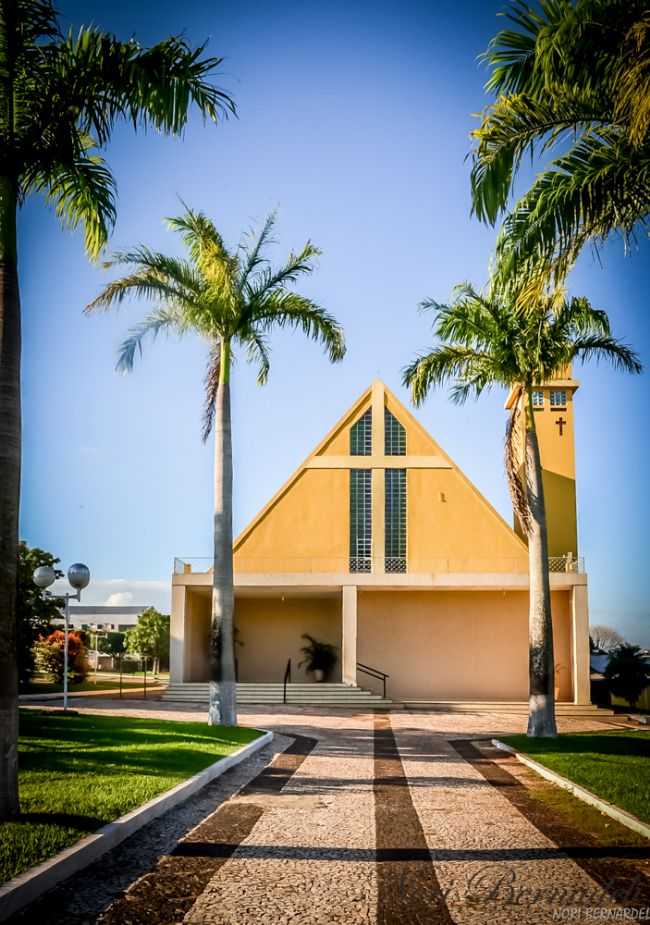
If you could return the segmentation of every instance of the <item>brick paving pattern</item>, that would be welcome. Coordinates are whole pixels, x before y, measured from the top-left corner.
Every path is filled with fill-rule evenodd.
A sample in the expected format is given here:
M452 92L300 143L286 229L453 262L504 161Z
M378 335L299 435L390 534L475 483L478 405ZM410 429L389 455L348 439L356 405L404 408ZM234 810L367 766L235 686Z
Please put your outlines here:
M563 822L531 795L524 782L529 771L489 746L489 737L523 730L524 718L507 714L359 713L295 707L245 707L239 722L275 731L273 747L223 777L182 807L152 824L24 914L21 920L68 925L96 922L102 925L323 925L398 925L488 925L494 922L533 925L556 921L595 921L617 921L625 908L645 911L645 920L650 920L650 853L632 838L628 848L600 849L595 839ZM104 711L182 719L204 719L203 712L179 705L105 700L74 704L86 712ZM561 731L611 728L612 723L595 719L561 718Z

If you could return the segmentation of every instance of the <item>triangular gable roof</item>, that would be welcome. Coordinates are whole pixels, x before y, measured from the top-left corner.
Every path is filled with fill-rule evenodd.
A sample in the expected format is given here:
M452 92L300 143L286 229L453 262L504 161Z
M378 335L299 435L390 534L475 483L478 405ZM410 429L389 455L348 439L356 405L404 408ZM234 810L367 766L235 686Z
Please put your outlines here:
M454 470L501 529L505 530L523 551L527 551L526 545L494 507L416 418L381 380L375 380L374 386L383 389L385 405L406 428L418 434L424 443L431 447L430 453L439 457L445 462L447 467ZM235 552L250 535L258 524L268 515L278 502L291 488L306 470L310 461L317 457L322 456L332 442L349 424L363 413L372 403L373 385L370 385L337 421L320 442L235 539L234 546ZM408 451L408 456L426 455L421 453L412 453Z

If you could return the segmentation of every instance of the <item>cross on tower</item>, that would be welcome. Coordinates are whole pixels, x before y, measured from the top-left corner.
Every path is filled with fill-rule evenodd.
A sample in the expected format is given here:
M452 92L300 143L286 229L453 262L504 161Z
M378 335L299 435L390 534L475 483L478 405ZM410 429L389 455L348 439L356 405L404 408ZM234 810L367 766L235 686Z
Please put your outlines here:
M560 418L555 421L555 423L559 428L559 433L561 437L563 434L563 428L567 423L567 422L561 415Z

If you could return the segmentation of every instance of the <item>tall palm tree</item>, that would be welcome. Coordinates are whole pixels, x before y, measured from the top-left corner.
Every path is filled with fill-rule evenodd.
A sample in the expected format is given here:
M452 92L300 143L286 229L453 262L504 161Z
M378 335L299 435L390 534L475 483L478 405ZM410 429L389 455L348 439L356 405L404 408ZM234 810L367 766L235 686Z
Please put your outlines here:
M183 38L171 37L149 48L142 48L134 39L124 42L91 26L62 36L51 0L0 0L0 820L19 811L17 776L17 685L15 647L15 610L21 447L20 363L21 336L16 223L18 206L32 193L41 193L52 206L62 223L70 227L84 226L86 251L93 258L102 250L115 219L115 182L99 152L109 141L114 124L124 119L136 128L150 125L167 134L181 134L192 105L213 122L234 108L231 98L207 81L222 59L203 56L204 46L192 49Z
M533 6L521 0L512 0L506 14L511 26L496 33L483 57L492 69L485 89L496 94L496 101L485 109L480 127L474 132L472 183L473 212L482 220L494 224L507 207L524 157L555 153L507 215L499 237L498 253L506 273L528 266L529 272L562 278L586 242L599 242L617 230L627 239L645 224L650 208L650 14L646 0L541 0Z
M270 214L258 235L248 232L236 250L229 252L211 219L186 207L183 215L168 220L171 229L180 233L188 250L188 259L176 259L141 246L132 252L117 254L111 263L132 267L131 273L108 284L86 310L106 308L132 296L154 302L156 306L142 322L130 330L120 349L117 369L130 371L146 337L168 331L183 335L190 332L200 335L208 344L209 356L205 385L203 440L207 439L214 426L215 438L213 580L211 626L209 724L236 725L236 693L233 631L232 464L230 385L233 346L241 348L249 360L258 364L258 384L266 383L270 366L267 338L273 328L294 327L324 346L332 362L341 360L345 352L343 333L335 319L316 303L290 289L301 277L312 272L318 249L308 241L298 254L291 253L283 267L272 269L264 254L271 239L276 215Z
M413 400L418 406L432 389L451 381L451 399L460 403L496 385L514 390L515 398L506 432L506 467L514 510L528 539L529 561L529 668L530 676L528 736L555 736L553 647L546 514L539 447L532 404L532 389L551 379L574 360L605 359L627 372L639 373L642 367L633 351L613 338L606 313L593 308L585 298L568 298L561 289L547 295L532 305L522 307L514 289L502 290L494 287L484 296L465 283L457 288L451 305L441 305L430 299L422 303L422 309L434 309L436 316L432 332L439 343L429 352L418 356L403 372L404 383L410 387Z

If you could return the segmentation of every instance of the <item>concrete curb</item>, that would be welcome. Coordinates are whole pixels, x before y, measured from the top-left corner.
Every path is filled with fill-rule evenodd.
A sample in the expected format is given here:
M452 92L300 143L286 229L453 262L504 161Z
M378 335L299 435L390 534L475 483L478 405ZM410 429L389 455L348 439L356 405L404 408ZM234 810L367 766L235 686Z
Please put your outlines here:
M522 763L553 783L569 791L576 797L593 806L623 825L650 839L650 825L645 823L632 814L607 801L585 788L577 784L497 739L490 740L494 746L513 755Z
M274 733L265 730L263 735L232 753L220 759L200 772L141 806L122 816L44 862L5 883L0 889L0 921L4 921L46 892L95 861L149 822L186 800L209 783L271 742Z

